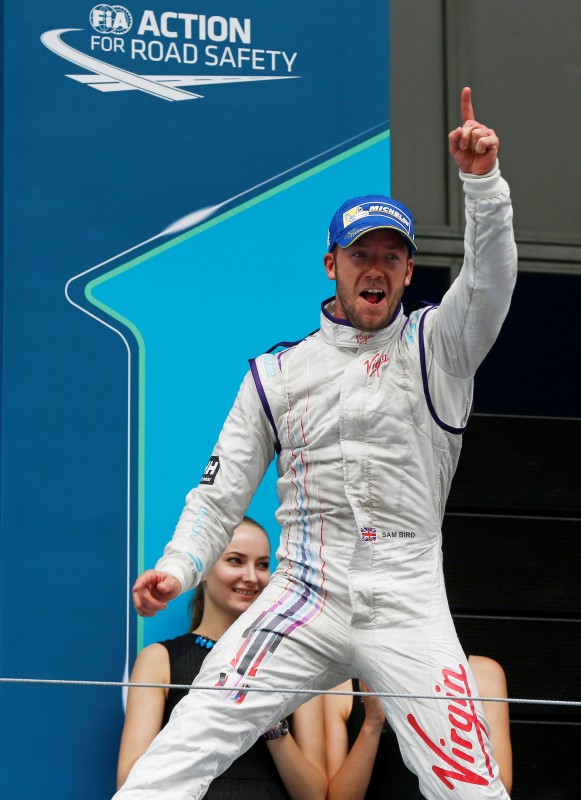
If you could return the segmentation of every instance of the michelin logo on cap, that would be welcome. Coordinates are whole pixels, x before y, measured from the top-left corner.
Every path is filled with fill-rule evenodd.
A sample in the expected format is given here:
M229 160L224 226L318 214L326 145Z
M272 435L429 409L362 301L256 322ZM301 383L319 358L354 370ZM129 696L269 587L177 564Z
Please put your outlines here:
M411 225L411 219L405 216L397 209L391 206L375 204L369 204L368 209L364 209L361 205L354 207L343 214L343 226L346 228L355 221L363 217L371 215L385 215L396 219L406 227L409 232Z

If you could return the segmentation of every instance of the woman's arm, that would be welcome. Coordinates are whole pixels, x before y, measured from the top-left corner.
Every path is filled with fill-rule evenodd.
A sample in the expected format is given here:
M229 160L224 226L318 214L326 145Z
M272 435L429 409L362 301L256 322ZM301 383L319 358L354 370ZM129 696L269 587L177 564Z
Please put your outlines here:
M144 754L150 744L161 729L167 690L159 688L129 687L128 694L126 716L122 734L118 760L117 781L117 790L124 784L131 769L140 756ZM159 644L153 644L141 651L136 660L130 680L135 683L169 683L170 672L169 657L166 648Z
M494 757L499 767L500 779L509 794L512 786L512 750L510 736L509 713L508 703L498 702L483 702L483 709L490 728L490 740L492 745ZM506 678L504 671L499 663L487 657L475 656L469 656L469 662L481 697L508 697Z
M267 745L282 780L292 800L324 800L327 792L323 719L323 697L317 696L297 709L293 715L293 732L274 740L267 741Z
M329 783L327 798L331 800L363 800L369 784L379 744L379 740L385 719L384 711L377 697L364 697L365 713L365 720L358 736L351 750L348 749L347 721L351 712L352 702L360 702L360 697L353 697L351 702L350 697L326 695L324 699L325 734ZM349 681L336 688L341 691L349 691L353 689L353 682ZM360 691L373 691L364 682L360 681Z

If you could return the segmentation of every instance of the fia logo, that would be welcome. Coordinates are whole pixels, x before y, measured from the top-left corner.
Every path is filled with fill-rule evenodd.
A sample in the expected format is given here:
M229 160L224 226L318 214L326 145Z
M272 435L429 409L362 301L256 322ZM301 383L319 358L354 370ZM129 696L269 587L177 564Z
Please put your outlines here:
M133 21L132 16L128 9L123 6L119 5L98 4L90 11L89 20L93 29L99 33L106 34L125 34L131 29Z
M213 485L216 477L219 471L220 467L219 456L213 455L210 459L206 467L203 475L200 482L201 485Z

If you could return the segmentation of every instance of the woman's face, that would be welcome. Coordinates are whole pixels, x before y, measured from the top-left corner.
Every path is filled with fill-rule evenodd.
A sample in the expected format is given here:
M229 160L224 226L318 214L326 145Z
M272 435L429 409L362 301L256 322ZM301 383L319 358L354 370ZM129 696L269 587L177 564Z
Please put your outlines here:
M264 531L251 523L243 522L235 531L231 542L205 579L205 607L208 612L211 608L236 618L251 605L268 582L270 575L270 546L268 538Z

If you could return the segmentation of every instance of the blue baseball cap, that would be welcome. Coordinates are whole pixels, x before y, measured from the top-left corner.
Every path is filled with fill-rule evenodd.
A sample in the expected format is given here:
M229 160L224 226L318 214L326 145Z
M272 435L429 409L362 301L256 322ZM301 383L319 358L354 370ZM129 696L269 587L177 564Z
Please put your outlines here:
M360 236L372 229L392 229L399 233L410 247L412 254L416 249L414 238L414 224L411 212L402 204L386 196L380 195L368 195L350 199L344 202L334 215L329 226L328 237L328 251L330 252L336 244L344 248L356 241Z

